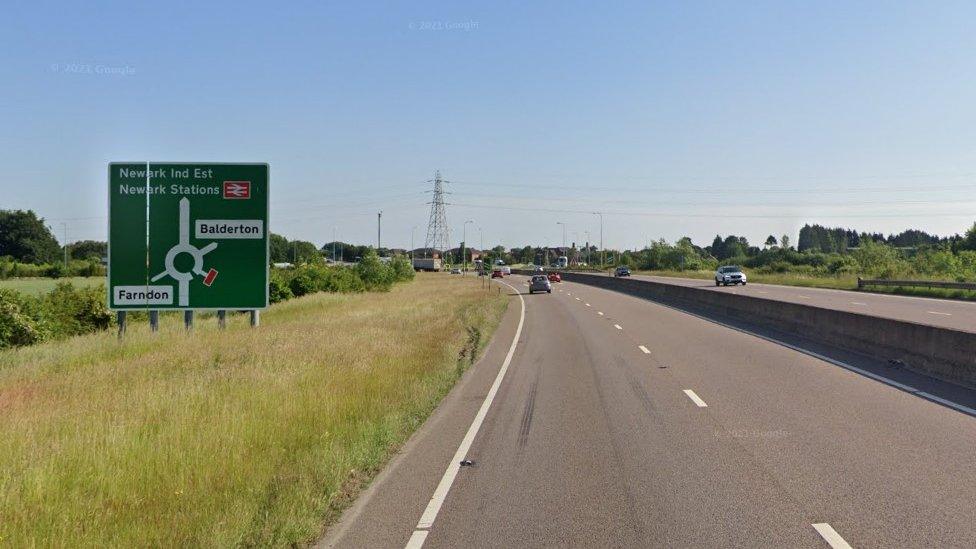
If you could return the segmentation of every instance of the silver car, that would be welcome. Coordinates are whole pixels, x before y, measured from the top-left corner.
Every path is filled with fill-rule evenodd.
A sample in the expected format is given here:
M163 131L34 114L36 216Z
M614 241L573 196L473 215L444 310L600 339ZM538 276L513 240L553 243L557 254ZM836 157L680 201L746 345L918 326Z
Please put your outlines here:
M715 275L715 285L717 286L721 285L738 284L747 285L747 278L738 265L720 266Z
M544 291L548 293L552 292L551 284L546 275L534 275L531 280L529 289L529 293L532 294L538 291Z

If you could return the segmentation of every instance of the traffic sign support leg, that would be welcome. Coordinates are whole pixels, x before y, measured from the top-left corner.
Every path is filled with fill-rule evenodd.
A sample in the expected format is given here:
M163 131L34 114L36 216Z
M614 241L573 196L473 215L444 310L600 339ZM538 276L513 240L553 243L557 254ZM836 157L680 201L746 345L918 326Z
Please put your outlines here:
M250 313L250 327L256 327L260 325L260 310L251 310Z
M188 310L184 312L184 323L186 331L188 332L192 331L193 323L193 310Z
M151 331L152 333L158 332L159 328L159 311L155 310L151 310L149 313L149 319Z
M118 335L118 339L121 340L125 334L126 328L126 311L117 311Z
M221 330L226 329L226 310L218 310L218 325Z

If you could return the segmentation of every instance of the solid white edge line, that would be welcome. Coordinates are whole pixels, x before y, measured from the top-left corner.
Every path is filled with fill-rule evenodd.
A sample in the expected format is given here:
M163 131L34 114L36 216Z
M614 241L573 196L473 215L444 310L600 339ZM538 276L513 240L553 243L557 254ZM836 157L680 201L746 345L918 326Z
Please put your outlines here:
M618 324L614 324L614 327L619 330L622 330L622 327Z
M461 467L460 462L464 459L478 432L497 393L501 383L509 367L518 343L524 323L525 315L525 302L520 292L508 283L501 282L516 292L520 302L521 307L519 320L515 334L507 354L497 375L491 387L466 434L449 464L440 482L434 492L420 520L417 525L417 529L427 529L431 528ZM421 545L412 546L416 549L422 546L423 540L421 539ZM418 535L416 531L411 539Z
M913 394L921 397L944 405L972 416L976 417L976 409L959 404L924 391L918 391Z
M639 349L645 354L650 354L650 352L647 348L647 347L643 345L639 345Z
M700 398L693 390L689 389L682 390L698 407L702 408L707 407L707 403Z
M824 540L834 549L853 549L828 523L817 523L812 525Z
M421 549L425 542L427 536L429 532L426 530L415 530L411 536L404 549Z
M720 326L756 337L818 359L861 375L911 394L946 406L976 418L976 409L940 398L910 386L832 358L798 346L739 327L733 326L723 322L665 304L654 302L660 305Z
M953 316L952 315L951 313L947 313L934 311L927 311L927 313L935 315L949 316Z

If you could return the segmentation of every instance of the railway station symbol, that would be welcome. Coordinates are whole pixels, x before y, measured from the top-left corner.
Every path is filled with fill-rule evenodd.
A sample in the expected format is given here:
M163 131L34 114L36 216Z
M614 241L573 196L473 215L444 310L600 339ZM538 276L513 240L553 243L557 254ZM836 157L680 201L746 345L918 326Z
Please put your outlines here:
M153 283L167 276L171 277L178 282L178 302L180 307L187 307L189 303L189 284L195 275L203 277L203 284L208 287L212 284L217 275L217 270L210 267L209 271L204 271L204 256L219 245L215 242L211 242L200 249L190 244L190 201L185 197L179 200L179 240L166 254L164 263L165 269L151 278ZM181 271L176 268L175 259L180 253L187 253L193 257L193 265L190 271Z

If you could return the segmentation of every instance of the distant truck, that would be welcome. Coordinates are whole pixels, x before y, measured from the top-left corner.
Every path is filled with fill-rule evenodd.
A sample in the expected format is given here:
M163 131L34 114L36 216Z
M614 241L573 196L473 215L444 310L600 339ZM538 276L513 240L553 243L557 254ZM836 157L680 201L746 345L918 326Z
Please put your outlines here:
M417 271L426 271L437 272L441 271L443 267L441 258L413 258L413 268Z

